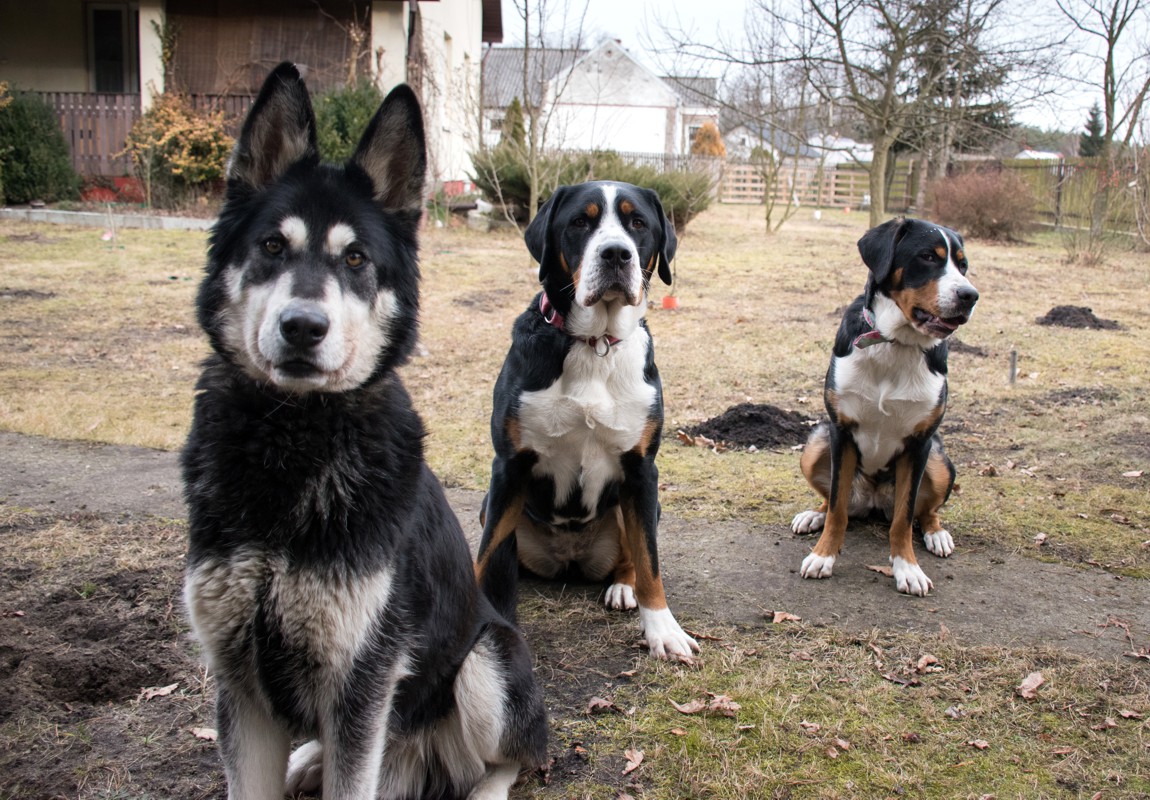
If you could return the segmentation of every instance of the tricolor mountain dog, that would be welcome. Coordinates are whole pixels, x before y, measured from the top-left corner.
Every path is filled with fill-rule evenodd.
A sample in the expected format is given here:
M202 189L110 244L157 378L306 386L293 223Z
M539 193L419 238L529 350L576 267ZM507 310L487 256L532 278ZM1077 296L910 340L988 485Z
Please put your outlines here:
M494 389L491 433L495 451L476 568L481 585L505 614L514 614L518 564L547 579L576 566L588 580L612 579L604 600L611 609L639 609L639 625L652 656L689 661L699 645L683 630L668 608L659 568L656 539L659 516L657 455L663 423L662 388L644 315L653 274L669 284L677 237L655 192L624 183L594 182L558 188L524 232L527 247L538 264L542 290L514 323L510 348Z
M916 561L912 546L913 524L918 523L928 550L941 558L954 552L953 536L940 524L939 511L953 488L955 472L938 432L947 401L947 337L969 320L979 295L967 277L968 264L961 235L952 230L923 220L898 218L871 229L858 241L858 249L870 272L864 293L849 304L838 330L823 393L829 420L813 429L801 458L801 468L808 482L824 499L820 508L795 515L791 529L800 534L823 529L817 544L800 565L803 578L828 578L841 549L849 517L863 517L876 510L884 513L890 522L890 559L897 591L923 597L933 585Z
M418 301L417 231L421 216L426 160L421 110L413 92L404 85L389 93L346 165L320 163L313 110L301 74L287 62L271 73L247 117L229 165L226 201L213 229L196 311L213 347L198 383L192 427L182 458L190 521L184 600L216 685L219 745L231 800L272 800L319 787L325 800L392 798L505 798L522 766L538 766L546 755L546 720L527 645L515 626L495 611L476 585L469 547L436 479L423 460L424 429L396 372L415 344ZM312 739L289 756L293 736Z

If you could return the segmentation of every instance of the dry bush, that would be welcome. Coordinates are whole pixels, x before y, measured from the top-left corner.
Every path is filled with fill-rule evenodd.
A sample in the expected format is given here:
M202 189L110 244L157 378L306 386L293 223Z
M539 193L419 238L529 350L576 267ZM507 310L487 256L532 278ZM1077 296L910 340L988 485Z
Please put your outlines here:
M945 178L935 182L928 189L928 203L934 219L967 235L975 238L1008 241L1018 240L1033 225L1036 202L1027 183L1015 173L1008 171L986 172L978 171Z

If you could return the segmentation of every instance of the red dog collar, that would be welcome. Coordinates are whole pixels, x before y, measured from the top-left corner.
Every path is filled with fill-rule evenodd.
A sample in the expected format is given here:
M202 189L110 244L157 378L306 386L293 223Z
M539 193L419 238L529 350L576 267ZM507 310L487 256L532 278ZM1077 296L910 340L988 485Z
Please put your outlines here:
M545 321L559 330L567 333L564 328L565 319L552 305L545 291L540 295L539 309ZM603 357L607 355L611 347L621 341L619 338L605 334L603 336L583 338L579 337L571 337L584 342L592 348L597 355Z

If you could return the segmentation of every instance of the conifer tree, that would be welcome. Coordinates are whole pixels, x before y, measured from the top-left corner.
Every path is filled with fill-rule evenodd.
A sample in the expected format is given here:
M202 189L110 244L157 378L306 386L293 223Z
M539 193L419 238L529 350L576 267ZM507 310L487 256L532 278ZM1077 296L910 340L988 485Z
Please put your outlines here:
M1080 133L1079 144L1079 157L1095 157L1103 154L1105 149L1104 126L1101 107L1096 101L1090 110L1084 133Z

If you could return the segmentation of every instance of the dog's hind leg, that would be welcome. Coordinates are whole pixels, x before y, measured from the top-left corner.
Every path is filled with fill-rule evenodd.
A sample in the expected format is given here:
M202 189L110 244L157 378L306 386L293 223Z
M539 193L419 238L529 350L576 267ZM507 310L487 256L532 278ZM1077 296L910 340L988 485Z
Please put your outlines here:
M946 557L953 553L955 548L952 535L942 526L939 511L948 498L954 483L955 471L953 464L942 449L941 440L935 437L920 486L916 504L916 519L923 534L925 546L933 554L940 557Z
M616 529L614 534L618 541L618 555L612 571L612 584L608 587L605 597L607 607L618 610L634 609L638 605L635 595L636 574L634 562L623 522L621 507L610 518Z
M285 786L285 772L290 746L290 736L276 721L264 704L241 693L234 693L221 682L217 696L217 722L220 748L227 778L229 800L282 800Z
M526 499L523 476L514 473L513 465L497 457L493 464L491 482L482 513L483 529L475 566L476 577L481 589L499 612L510 621L516 621L518 570L519 563L515 533L524 510Z

